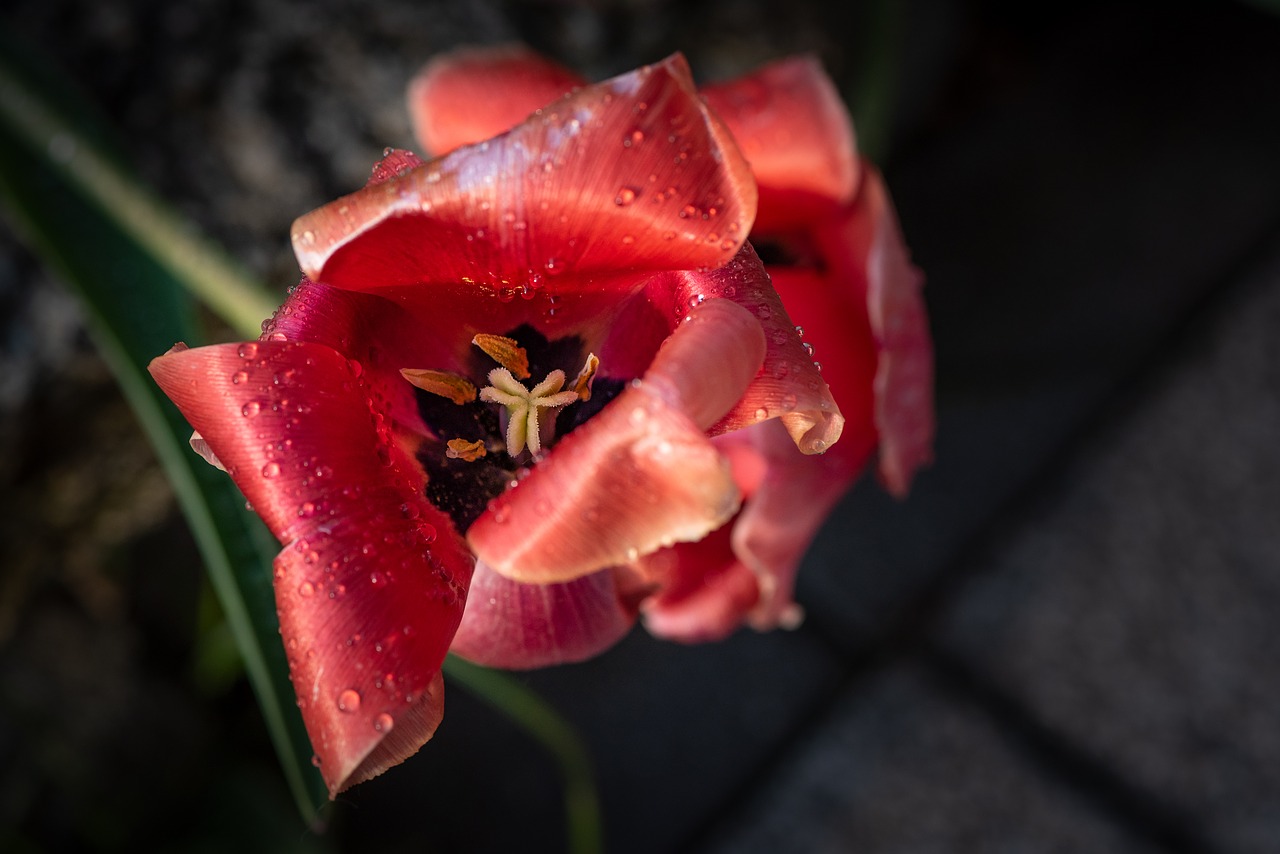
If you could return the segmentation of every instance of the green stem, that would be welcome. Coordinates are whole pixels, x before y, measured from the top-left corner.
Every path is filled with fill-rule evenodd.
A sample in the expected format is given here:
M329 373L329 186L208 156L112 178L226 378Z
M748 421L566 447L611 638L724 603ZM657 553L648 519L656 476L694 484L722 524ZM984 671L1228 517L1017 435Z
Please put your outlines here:
M110 215L123 231L241 335L252 339L258 336L262 322L280 302L237 270L221 252L183 227L183 221L124 175L71 126L4 69L0 67L0 115L36 149L49 152L48 163Z
M593 772L588 752L574 730L543 700L530 690L504 674L481 667L450 655L444 665L444 674L483 699L524 729L550 752L559 764L565 787L565 807L570 853L575 854L596 854L603 851L602 828Z

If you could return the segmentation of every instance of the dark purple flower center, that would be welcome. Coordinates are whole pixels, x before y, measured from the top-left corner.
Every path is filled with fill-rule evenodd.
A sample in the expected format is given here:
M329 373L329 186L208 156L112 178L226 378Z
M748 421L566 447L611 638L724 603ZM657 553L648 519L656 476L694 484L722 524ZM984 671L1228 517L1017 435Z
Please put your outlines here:
M417 456L427 474L426 498L450 516L461 534L486 510L490 501L502 493L533 462L528 452L509 454L500 406L478 399L459 404L443 396L419 389L415 392L420 415L432 433L420 445ZM576 376L587 357L584 343L577 335L550 340L531 326L523 325L503 335L517 342L528 355L529 373L538 380L558 370L571 379ZM626 386L626 380L597 375L592 382L590 398L563 406L554 413L553 441L567 434L594 416ZM483 386L494 365L493 359L477 349L472 353L467 373L476 386ZM448 443L452 440L482 444L485 453L472 460L450 455Z

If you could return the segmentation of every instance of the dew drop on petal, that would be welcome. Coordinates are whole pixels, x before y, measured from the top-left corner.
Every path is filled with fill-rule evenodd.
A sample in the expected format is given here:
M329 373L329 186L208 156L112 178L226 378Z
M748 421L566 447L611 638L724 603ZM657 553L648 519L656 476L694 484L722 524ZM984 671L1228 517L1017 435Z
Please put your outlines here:
M261 408L261 404L256 401L250 401L242 406L241 411L242 416L247 417L252 417L258 414Z
M256 358L258 351L258 345L254 342L247 342L240 345L237 352L240 357L244 359L251 359Z
M263 466L261 473L264 478L272 478L277 476L280 472L280 466L274 462L270 462Z
M298 588L298 594L304 598L314 595L315 589L314 585L308 581L303 581Z
M759 407L755 412L755 417L759 420L763 420L767 419L769 414L768 409L764 407Z
M635 201L637 194L635 190L629 187L622 187L618 192L614 200L616 205L624 207L629 205Z
M375 731L382 733L390 732L394 726L394 721L390 714L384 712L375 717L373 724Z
M234 373L231 378L231 382L234 384L246 383L249 377L247 372L243 370L239 370Z
M548 275L557 275L565 271L566 265L563 260L555 257L550 257L544 264L544 269Z
M338 707L341 712L352 713L358 711L361 701L361 696L355 689L347 689L340 694L338 698Z

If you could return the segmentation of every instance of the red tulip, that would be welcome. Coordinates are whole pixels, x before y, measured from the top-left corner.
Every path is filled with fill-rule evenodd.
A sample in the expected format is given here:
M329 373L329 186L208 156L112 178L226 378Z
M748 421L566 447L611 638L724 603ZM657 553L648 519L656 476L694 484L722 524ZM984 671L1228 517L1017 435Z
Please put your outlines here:
M734 522L701 541L677 545L642 558L644 573L665 583L641 604L651 633L691 642L725 636L747 619L759 629L797 622L800 615L791 598L795 569L818 527L878 447L880 477L891 493L904 496L915 471L930 459L934 426L932 349L921 291L922 277L911 264L884 183L872 166L857 156L852 122L830 79L812 57L785 59L740 79L703 88L705 100L733 134L759 185L759 209L750 240L779 261L765 265L775 288L813 353L847 422L839 445L823 456L801 456L775 420L715 438L717 449L733 458L745 504ZM578 76L519 46L458 50L429 62L411 85L407 101L419 140L427 150L442 152L499 133L542 104L584 82ZM775 380L784 384L794 363L774 363Z
M556 99L568 79L550 65L526 78L542 109L511 130L425 163L407 152L389 152L366 187L297 220L292 239L305 276L255 342L175 349L152 362L151 373L196 429L193 446L227 471L284 546L275 564L275 592L293 683L323 775L333 795L400 762L430 738L442 715L441 662L449 649L485 665L531 667L591 657L623 636L643 606L653 629L678 637L721 634L748 614L761 626L787 616L791 571L821 513L807 506L844 487L856 471L832 450L845 422L746 236L756 215L758 189L726 127L698 96L679 56ZM827 370L834 385L866 366L845 364L844 349ZM880 235L887 205L861 217ZM521 109L515 88L488 103ZM899 290L870 283L881 304ZM866 332L865 358L883 363ZM830 473L804 461L830 461ZM821 306L818 293L798 304Z

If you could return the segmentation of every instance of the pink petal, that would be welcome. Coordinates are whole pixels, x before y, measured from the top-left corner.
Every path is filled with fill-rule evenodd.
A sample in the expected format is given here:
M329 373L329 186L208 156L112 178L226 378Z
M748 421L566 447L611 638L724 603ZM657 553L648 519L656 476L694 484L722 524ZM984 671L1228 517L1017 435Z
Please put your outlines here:
M786 433L775 424L766 422L746 430L716 438L717 446L727 451L728 444L745 444L761 456L767 473L757 489L747 496L741 513L733 522L731 544L733 556L754 575L759 585L759 601L746 617L755 629L794 628L803 616L793 601L795 576L805 552L834 505L854 481L866 461L832 453L808 456L796 454Z
M759 600L759 587L756 577L732 553L730 542L733 526L732 522L695 543L681 543L654 553L640 560L638 569L661 585L661 591L643 602L642 611L645 628L654 636L686 643L705 643L723 639L742 626L744 617Z
M814 232L821 250L830 263L832 277L863 297L878 358L875 379L875 423L880 435L880 475L891 493L904 496L915 471L931 460L934 430L932 345L922 294L923 277L910 261L892 205L879 174L868 164L859 198L843 220Z
M676 283L669 291L676 307L718 297L731 301L748 310L759 322L765 334L766 350L763 365L736 402L710 430L713 435L740 429L773 418L780 419L802 454L822 453L835 444L842 434L844 421L827 385L808 354L782 301L770 282L752 248L748 243L730 263L721 268L701 273L675 273ZM650 287L651 300L658 300Z
M407 101L416 136L425 151L442 154L461 146L485 140L515 126L535 110L554 101L584 83L580 77L520 45L461 48L436 57L426 64L410 84Z
M285 547L276 562L275 591L292 674L310 736L332 794L375 774L417 749L431 734L439 717L440 690L432 686L460 618L473 558L447 518L422 497L422 470L391 435L344 356L327 347L309 343L263 341L173 351L151 362L151 375L197 430Z
M816 217L829 216L852 199L858 187L859 169L852 121L830 78L814 57L792 57L766 66L743 78L702 88L708 104L725 121L750 165L761 190L757 229L768 231L790 228Z
M462 149L401 176L340 199L296 221L293 242L304 271L311 279L354 290L373 291L404 285L428 285L441 294L476 292L498 295L504 289L526 286L564 294L579 289L638 289L637 273L719 266L736 254L755 216L755 182L727 132L698 98L683 58L678 56L574 93L499 138Z
M524 584L502 576L481 561L477 563L461 625L453 641L452 652L481 665L509 669L528 669L584 660L599 654L622 638L634 622L635 608L625 602L612 570L601 570L564 583Z
M467 536L478 557L501 574L526 583L565 581L632 559L677 541L697 540L726 521L737 509L738 493L727 461L715 452L703 431L733 406L757 372L766 347L758 322L744 309L726 300L712 300L696 308L661 349L641 382L632 385L593 419L569 435L521 481L500 498L470 529Z

